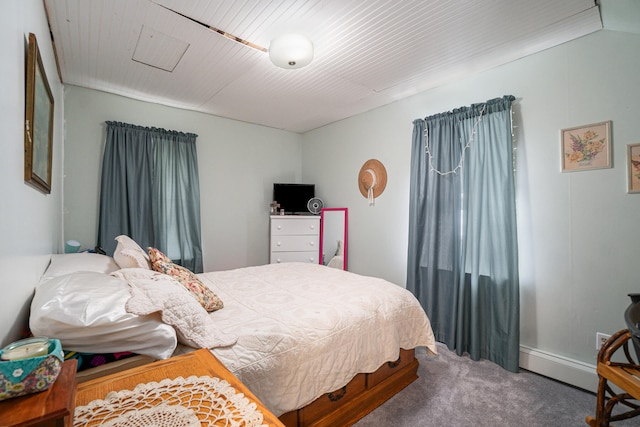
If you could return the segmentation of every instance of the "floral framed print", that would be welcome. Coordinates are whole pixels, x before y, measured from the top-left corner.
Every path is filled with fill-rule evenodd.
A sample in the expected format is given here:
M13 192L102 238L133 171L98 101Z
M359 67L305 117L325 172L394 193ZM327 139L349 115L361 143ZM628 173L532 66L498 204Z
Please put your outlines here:
M52 160L53 136L54 100L45 72L35 35L29 33L26 74L25 125L25 134L24 181L46 194L51 194Z
M640 143L636 144L631 144L627 146L628 189L628 193L640 193Z
M561 130L562 160L562 172L568 172L607 168L611 168L611 121L603 122L571 128Z

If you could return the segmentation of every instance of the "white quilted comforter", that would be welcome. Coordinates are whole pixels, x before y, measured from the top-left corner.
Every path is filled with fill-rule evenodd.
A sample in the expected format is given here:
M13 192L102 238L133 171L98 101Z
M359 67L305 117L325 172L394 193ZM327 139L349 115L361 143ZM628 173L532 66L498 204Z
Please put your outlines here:
M386 361L397 360L400 348L410 349L419 346L426 346L429 351L436 353L435 341L428 318L418 302L408 290L384 280L363 276L319 265L300 263L284 263L199 274L199 278L223 300L225 308L211 314L220 330L237 333L237 343L229 347L212 349L213 353L277 416L304 406L323 394L337 389L348 383L357 373L374 371Z

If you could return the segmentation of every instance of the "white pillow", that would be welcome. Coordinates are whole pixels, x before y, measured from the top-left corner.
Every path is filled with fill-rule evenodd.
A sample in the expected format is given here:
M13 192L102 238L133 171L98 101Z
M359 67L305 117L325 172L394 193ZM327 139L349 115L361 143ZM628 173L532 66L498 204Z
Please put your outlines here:
M51 260L47 269L43 274L42 278L52 278L76 272L85 271L97 272L107 274L117 270L120 268L111 256L85 252L83 253L57 254L51 255Z
M208 313L183 285L171 276L151 270L134 268L117 270L112 275L126 280L131 288L132 298L127 301L126 306L127 311L140 315L157 312L161 313L162 320L175 328L178 340L181 344L197 348L208 348L225 347L235 344L237 340L237 335L219 330L212 317L212 314Z
M81 352L97 353L132 352L149 356L159 359L165 359L171 356L177 345L177 338L174 328L162 322L158 314L140 316L126 311L125 305L131 296L127 282L109 275L95 272L78 272L43 280L38 285L31 305L30 328L34 335L60 339L63 349Z
M114 252L113 258L120 268L142 268L151 269L150 259L147 253L131 238L125 235L121 235L114 238L118 243Z

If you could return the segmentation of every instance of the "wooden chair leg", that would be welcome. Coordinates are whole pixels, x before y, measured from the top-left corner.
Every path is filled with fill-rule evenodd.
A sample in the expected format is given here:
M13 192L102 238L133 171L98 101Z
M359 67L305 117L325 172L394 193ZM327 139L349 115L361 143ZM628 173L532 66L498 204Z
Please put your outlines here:
M598 386L596 408L596 415L595 420L592 416L587 416L586 419L587 424L592 427L608 427L609 425L608 417L605 416L606 410L605 411L606 393L608 388L607 381L604 377L599 376L599 381Z

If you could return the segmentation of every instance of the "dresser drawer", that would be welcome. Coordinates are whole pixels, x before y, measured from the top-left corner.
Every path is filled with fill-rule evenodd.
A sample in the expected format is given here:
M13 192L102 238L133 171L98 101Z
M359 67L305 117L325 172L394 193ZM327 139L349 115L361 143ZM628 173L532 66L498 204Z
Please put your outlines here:
M271 232L272 236L285 235L319 235L319 217L313 216L301 216L299 217L272 218L271 225Z
M319 419L324 415L330 412L337 410L342 407L347 407L350 402L354 399L362 396L366 386L366 374L360 373L355 376L347 385L333 392L322 395L313 402L299 410L299 415L301 419L300 425L306 425L305 423L310 421Z
M318 259L318 254L317 250L312 252L271 252L271 256L270 263L298 262L306 262L315 264L319 262Z
M280 236L273 236L271 242L271 252L288 251L318 251L318 235L282 235Z
M381 382L406 366L407 366L414 362L415 358L415 349L408 350L404 349L400 349L400 354L397 360L384 363L377 371L367 374L367 387L369 388L374 386Z

